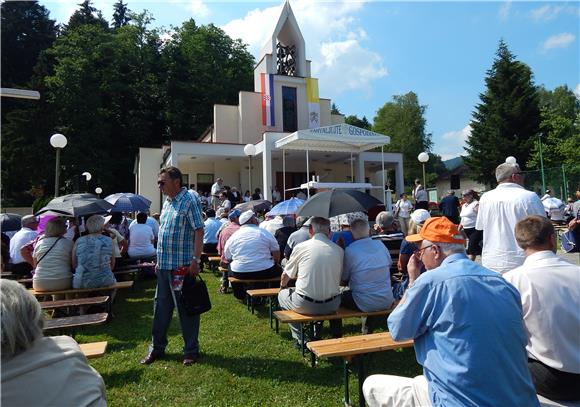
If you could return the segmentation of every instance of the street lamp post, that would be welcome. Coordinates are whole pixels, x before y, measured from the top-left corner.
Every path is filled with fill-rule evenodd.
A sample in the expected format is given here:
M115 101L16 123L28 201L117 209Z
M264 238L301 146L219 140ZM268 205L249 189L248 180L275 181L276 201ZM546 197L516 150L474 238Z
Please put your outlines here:
M418 161L422 163L423 177L423 186L425 189L426 191L426 178L425 167L425 163L429 161L429 155L427 152L423 152L418 155Z
M60 150L67 145L67 140L65 136L57 133L51 136L50 141L51 146L56 149L56 158L55 181L55 189L54 196L57 197L59 196L59 185L60 163Z
M252 192L252 183L251 179L252 167L252 156L254 156L256 152L256 149L254 144L249 144L245 145L244 150L245 155L247 155L249 159L249 188L251 194Z
M543 155L542 148L542 142L541 138L543 133L539 133L538 136L539 147L540 161L541 170L542 188L542 193L545 193L546 189L546 187L544 169Z

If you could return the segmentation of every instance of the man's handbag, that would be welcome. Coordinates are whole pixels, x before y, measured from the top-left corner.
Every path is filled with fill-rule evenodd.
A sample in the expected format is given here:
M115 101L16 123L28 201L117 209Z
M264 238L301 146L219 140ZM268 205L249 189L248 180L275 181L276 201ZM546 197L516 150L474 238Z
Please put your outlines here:
M201 278L201 276L194 277L189 273L187 273L184 279L182 288L179 295L179 300L182 302L183 308L188 315L198 315L206 312L211 309L211 303L206 284Z
M568 231L560 235L561 241L561 246L562 250L568 253L573 253L580 252L580 249L578 245L578 233L576 230Z

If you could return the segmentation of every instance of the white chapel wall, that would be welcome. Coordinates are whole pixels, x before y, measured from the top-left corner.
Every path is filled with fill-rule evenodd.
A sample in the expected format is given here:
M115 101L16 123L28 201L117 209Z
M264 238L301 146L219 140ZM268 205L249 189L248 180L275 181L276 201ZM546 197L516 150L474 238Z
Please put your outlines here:
M239 143L238 134L238 106L224 105L216 105L214 107L214 126L215 142L230 143Z

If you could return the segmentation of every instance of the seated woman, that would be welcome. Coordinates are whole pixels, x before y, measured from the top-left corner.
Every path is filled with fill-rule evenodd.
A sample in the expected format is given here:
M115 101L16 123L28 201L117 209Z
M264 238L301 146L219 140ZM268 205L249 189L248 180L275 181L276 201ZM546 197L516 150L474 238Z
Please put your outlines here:
M33 288L38 291L48 291L68 289L72 286L72 273L71 256L73 245L71 240L64 238L66 231L66 225L63 219L59 218L55 218L48 221L46 225L43 238L39 240L32 254L35 271L33 279Z
M104 382L99 373L90 366L75 340L68 336L43 337L42 329L43 325L42 313L39 303L22 285L14 281L3 279L0 281L1 331L1 346L2 360L1 379L2 387L0 404L7 406L31 406L35 405L74 406L106 406L106 395Z
M130 234L128 253L130 258L143 258L154 257L156 254L156 250L153 244L155 239L155 237L151 227L146 224L147 220L147 214L143 212L139 212L136 217L137 223L132 224L129 230Z
M105 220L103 216L99 215L92 215L87 220L85 226L87 230L88 234L79 238L73 247L72 264L75 269L75 273L73 279L73 288L94 288L111 286L116 283L112 270L115 264L115 260L113 248L113 242L110 237L102 235Z

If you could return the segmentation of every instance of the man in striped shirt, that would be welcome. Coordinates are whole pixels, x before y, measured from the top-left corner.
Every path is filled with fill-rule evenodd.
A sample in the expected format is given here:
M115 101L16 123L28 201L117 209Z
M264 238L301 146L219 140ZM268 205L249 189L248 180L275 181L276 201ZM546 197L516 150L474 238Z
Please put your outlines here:
M200 271L199 264L203 243L203 231L204 226L200 203L189 194L187 188L182 186L182 174L178 168L170 166L162 169L159 173L157 182L160 190L166 197L161 214L157 250L157 286L154 305L154 318L152 330L152 342L148 355L139 363L147 365L164 356L167 343L167 332L172 318L174 306L174 299L171 291L172 271L179 267L188 266L190 274L197 275ZM188 315L178 302L178 312L184 343L184 357L183 364L187 366L197 362L199 355L199 347L198 338L200 319L200 315Z

